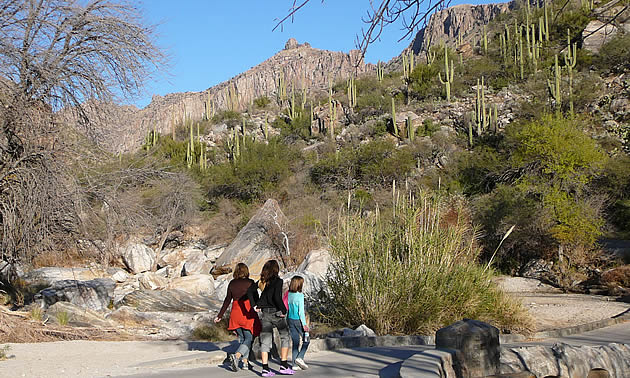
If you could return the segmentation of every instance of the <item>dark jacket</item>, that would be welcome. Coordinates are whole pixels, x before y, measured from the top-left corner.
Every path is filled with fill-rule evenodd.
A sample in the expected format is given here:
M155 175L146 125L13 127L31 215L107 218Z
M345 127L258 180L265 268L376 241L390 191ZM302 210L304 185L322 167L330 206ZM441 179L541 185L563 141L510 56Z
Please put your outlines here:
M283 280L277 277L266 284L264 291L263 290L257 303L258 308L262 309L269 308L273 308L277 311L281 311L283 314L287 314L287 310L283 300L282 301L282 296Z

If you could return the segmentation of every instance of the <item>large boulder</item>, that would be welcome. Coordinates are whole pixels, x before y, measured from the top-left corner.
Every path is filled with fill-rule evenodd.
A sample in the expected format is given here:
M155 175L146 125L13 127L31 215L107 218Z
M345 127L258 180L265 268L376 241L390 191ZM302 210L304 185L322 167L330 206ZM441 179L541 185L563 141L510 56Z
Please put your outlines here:
M323 299L325 293L327 288L326 283L326 277L331 260L331 255L326 249L312 250L300 265L295 272L288 272L282 277L287 285L294 276L300 276L304 278L303 292L309 300Z
M265 202L263 207L254 215L243 229L242 228L232 243L230 244L216 261L216 266L228 265L232 266L240 262L247 264L251 273L255 275L260 272L265 262L270 259L277 259L281 266L283 265L283 257L289 253L288 248L288 220L275 200L270 199Z
M214 294L215 290L214 278L210 275L204 274L195 274L193 275L179 277L172 279L168 286L169 289L181 290L187 293L205 296L210 296Z
M128 294L121 300L120 305L133 307L142 312L196 312L212 310L217 310L221 307L219 302L211 299L207 296L192 294L179 290L169 290L155 291L139 290Z
M102 277L107 274L103 271L94 269L84 268L49 267L43 267L27 272L21 277L24 282L29 285L43 285L48 286L57 281L68 280L73 280L84 281Z
M151 270L156 262L156 256L154 251L149 247L143 244L137 243L130 243L121 248L121 255L126 266L134 273L140 273Z
M106 319L101 313L85 308L83 308L68 302L57 302L46 310L46 315L53 321L58 323L62 316L67 316L68 324L76 326L107 327L113 327L117 325L110 320Z
M314 274L314 275L323 279L326 275L331 261L331 256L327 249L320 249L309 252L303 261L298 268L296 272L308 272Z
M35 299L43 307L47 307L61 301L69 302L80 307L98 311L102 311L108 309L113 298L115 283L112 279L99 278L88 281L64 280L55 282L48 288L42 290L35 295Z
M167 287L169 283L168 279L164 276L155 272L144 272L138 276L139 285L141 289L152 290L157 290L162 289Z

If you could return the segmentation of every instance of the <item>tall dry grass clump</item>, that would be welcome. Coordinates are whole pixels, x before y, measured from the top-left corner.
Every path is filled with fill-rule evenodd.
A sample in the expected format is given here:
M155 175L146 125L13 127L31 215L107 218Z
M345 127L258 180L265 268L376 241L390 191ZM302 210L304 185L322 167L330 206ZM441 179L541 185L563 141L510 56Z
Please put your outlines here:
M402 195L394 189L393 207L390 214L382 214L377 211L367 216L346 212L341 215L337 228L330 237L334 259L328 280L332 298L331 321L350 326L365 324L379 334L426 334L463 318L472 318L487 321L501 329L526 330L529 322L526 312L519 303L508 297L492 282L493 272L477 261L480 249L475 242L475 231L470 222L463 201L458 198L423 192L418 197Z

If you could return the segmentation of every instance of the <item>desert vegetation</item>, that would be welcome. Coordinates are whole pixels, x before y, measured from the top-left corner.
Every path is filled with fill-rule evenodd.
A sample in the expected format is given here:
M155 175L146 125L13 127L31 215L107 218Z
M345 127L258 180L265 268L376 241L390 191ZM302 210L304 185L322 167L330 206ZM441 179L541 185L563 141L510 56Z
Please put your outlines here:
M602 257L598 241L604 237L629 238L630 223L630 117L611 110L611 99L629 95L630 84L618 77L628 72L628 34L621 33L595 53L583 49L582 30L596 16L588 7L556 1L531 9L520 2L514 11L500 15L465 43L435 44L418 56L405 52L398 60L358 77L331 78L327 88L308 88L279 80L276 91L238 108L238 93L231 91L230 107L216 110L210 102L202 117L173 120L169 133L148 127L143 145L128 153L113 153L98 143L98 128L107 126L108 105L116 99L113 93L133 94L165 58L152 42L152 28L139 25L137 9L125 2L121 6L90 0L88 9L75 2L44 1L45 10L32 9L18 1L0 0L0 56L15 60L0 60L0 116L2 123L0 146L0 258L14 268L0 286L21 306L30 295L17 278L17 267L72 264L122 265L115 245L130 236L144 236L156 251L163 250L172 231L184 232L197 225L208 245L231 241L266 199L275 197L289 218L290 269L297 267L310 250L329 246L334 259L328 280L330 302L320 307L319 319L333 326L366 324L381 334L426 333L463 317L487 320L506 330L528 330L529 323L524 311L491 282L496 273L519 274L533 259L553 262L551 283L568 290L581 290L575 283L587 280L595 268L608 269L624 263ZM33 20L44 24L25 58L22 46ZM224 339L224 330L213 326L194 330L198 339ZM627 286L628 271L624 268L604 276L611 287L619 282ZM93 25L82 38L74 34L82 21ZM38 326L27 337L31 340L50 334ZM10 317L0 312L0 329L8 331ZM107 41L93 49L81 43L93 39ZM549 26L543 23L545 11L555 14ZM42 314L31 309L31 320L40 323ZM102 40L114 23L121 30ZM60 41L68 40L73 50L67 52ZM57 322L64 327L69 319L62 317Z

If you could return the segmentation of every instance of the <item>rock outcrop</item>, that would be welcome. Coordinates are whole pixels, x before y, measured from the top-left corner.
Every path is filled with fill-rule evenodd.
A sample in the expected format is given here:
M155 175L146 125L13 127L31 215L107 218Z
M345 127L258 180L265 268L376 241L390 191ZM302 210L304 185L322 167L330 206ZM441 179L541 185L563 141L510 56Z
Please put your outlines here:
M216 261L216 266L231 265L241 262L247 264L251 275L255 275L259 274L265 262L270 259L276 259L282 267L283 261L283 257L288 253L287 249L288 243L288 220L275 200L269 199L265 203L261 209L253 216L247 224L237 235L233 242L230 244Z
M285 48L263 62L242 73L203 92L172 93L165 96L154 96L148 107L135 111L128 107L121 108L121 116L114 123L115 132L119 135L118 143L109 144L119 151L133 151L140 146L147 132L155 127L159 133L170 134L174 123L182 121L186 117L195 120L200 120L204 117L206 101L210 99L216 110L228 110L229 90L236 91L238 99L236 106L239 111L245 109L257 98L262 96L275 97L278 78L282 75L288 88L294 83L296 92L305 84L309 93L325 90L330 79L337 80L368 72L374 69L373 65L365 64L359 50L353 50L348 53L331 51L312 48L308 43L300 44L293 38L286 43ZM103 135L103 140L112 140L107 135Z
M40 302L41 307L47 307L61 301L69 302L77 306L97 311L106 310L112 301L115 283L112 279L97 278L89 281L65 280L54 282L51 287L42 290L35 296L35 300Z
M583 43L583 48L593 53L598 53L601 47L607 42L617 35L620 31L626 33L630 33L630 8L624 5L622 0L616 0L609 2L593 11L593 13L597 19L590 21L582 33Z
M456 42L457 36L462 36L464 41L474 45L479 41L481 35L480 32L481 27L500 14L510 10L514 7L515 2L508 3L488 4L473 5L467 4L456 5L437 12L431 15L426 27L420 30L416 35L410 46L415 55L428 51L429 45L438 44L442 41L447 44Z

